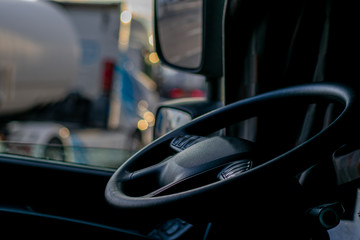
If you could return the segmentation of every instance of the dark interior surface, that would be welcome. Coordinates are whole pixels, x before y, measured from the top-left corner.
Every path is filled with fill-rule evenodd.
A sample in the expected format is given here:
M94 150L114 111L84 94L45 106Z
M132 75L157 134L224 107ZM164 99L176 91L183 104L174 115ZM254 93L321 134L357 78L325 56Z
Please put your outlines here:
M104 197L104 190L107 182L113 171L87 168L67 164L12 157L7 158L3 156L0 160L1 167L0 171L1 185L0 216L0 221L2 224L2 232L6 231L12 235L20 236L25 233L35 237L38 236L42 237L65 236L73 234L80 236L91 236L95 234L106 236L122 236L126 239L142 239L137 237L135 231L130 231L122 230L117 226L126 225L126 219L119 218L119 213L114 209L109 206Z

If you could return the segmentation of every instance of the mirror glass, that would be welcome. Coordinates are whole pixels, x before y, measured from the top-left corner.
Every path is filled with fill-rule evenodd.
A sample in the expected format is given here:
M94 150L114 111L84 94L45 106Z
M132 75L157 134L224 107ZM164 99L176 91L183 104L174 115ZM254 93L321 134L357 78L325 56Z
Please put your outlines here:
M191 115L188 113L182 110L171 108L165 107L161 107L157 113L155 125L154 130L154 139L155 139L165 134L170 131L179 127L191 121L192 119Z
M203 30L202 21L202 0L158 0L156 4L157 9L157 20L158 34L162 53L167 62L168 62L179 67L193 69L200 68L202 51L202 28Z

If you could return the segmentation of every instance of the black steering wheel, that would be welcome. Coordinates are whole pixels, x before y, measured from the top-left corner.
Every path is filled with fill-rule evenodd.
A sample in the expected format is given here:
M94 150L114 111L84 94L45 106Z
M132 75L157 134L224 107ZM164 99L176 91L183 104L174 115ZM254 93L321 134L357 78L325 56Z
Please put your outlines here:
M252 184L263 183L272 178L285 179L289 176L295 176L310 167L322 161L324 154L329 154L347 142L352 135L354 124L352 124L354 113L358 108L354 93L349 87L331 83L315 83L277 90L239 101L218 109L193 120L189 123L159 138L135 154L116 171L108 182L105 193L107 201L114 206L123 209L134 210L157 209L162 208L175 210L179 206L191 206L195 209L210 202L222 201L226 203L232 196L232 192L237 189L233 195L239 195L239 190L248 189ZM337 102L342 106L342 111L327 127L309 139L286 152L272 159L266 159L259 164L253 161L258 151L255 144L247 140L217 135L213 133L240 121L256 116L270 114L275 109L280 109L284 111L300 103L312 104L319 102Z

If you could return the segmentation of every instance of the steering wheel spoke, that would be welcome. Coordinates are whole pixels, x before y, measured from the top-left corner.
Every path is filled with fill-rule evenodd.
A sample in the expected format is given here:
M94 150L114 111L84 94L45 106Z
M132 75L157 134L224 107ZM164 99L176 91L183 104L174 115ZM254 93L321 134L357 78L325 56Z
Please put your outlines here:
M121 184L124 186L124 191L130 196L138 197L142 196L147 195L157 189L162 187L159 181L162 172L166 166L166 162L161 162L161 163L141 169L135 171L128 174L126 178L122 178Z

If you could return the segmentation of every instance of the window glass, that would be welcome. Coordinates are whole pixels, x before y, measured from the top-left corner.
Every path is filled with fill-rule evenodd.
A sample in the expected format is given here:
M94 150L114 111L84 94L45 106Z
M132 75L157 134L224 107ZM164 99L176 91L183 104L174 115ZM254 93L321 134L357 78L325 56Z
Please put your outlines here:
M174 71L161 65L154 48L153 23L153 0L104 1L1 1L0 12L0 154L32 157L38 159L68 162L99 167L116 168L137 150L151 142L156 108L161 101L177 98L206 96L204 78Z

